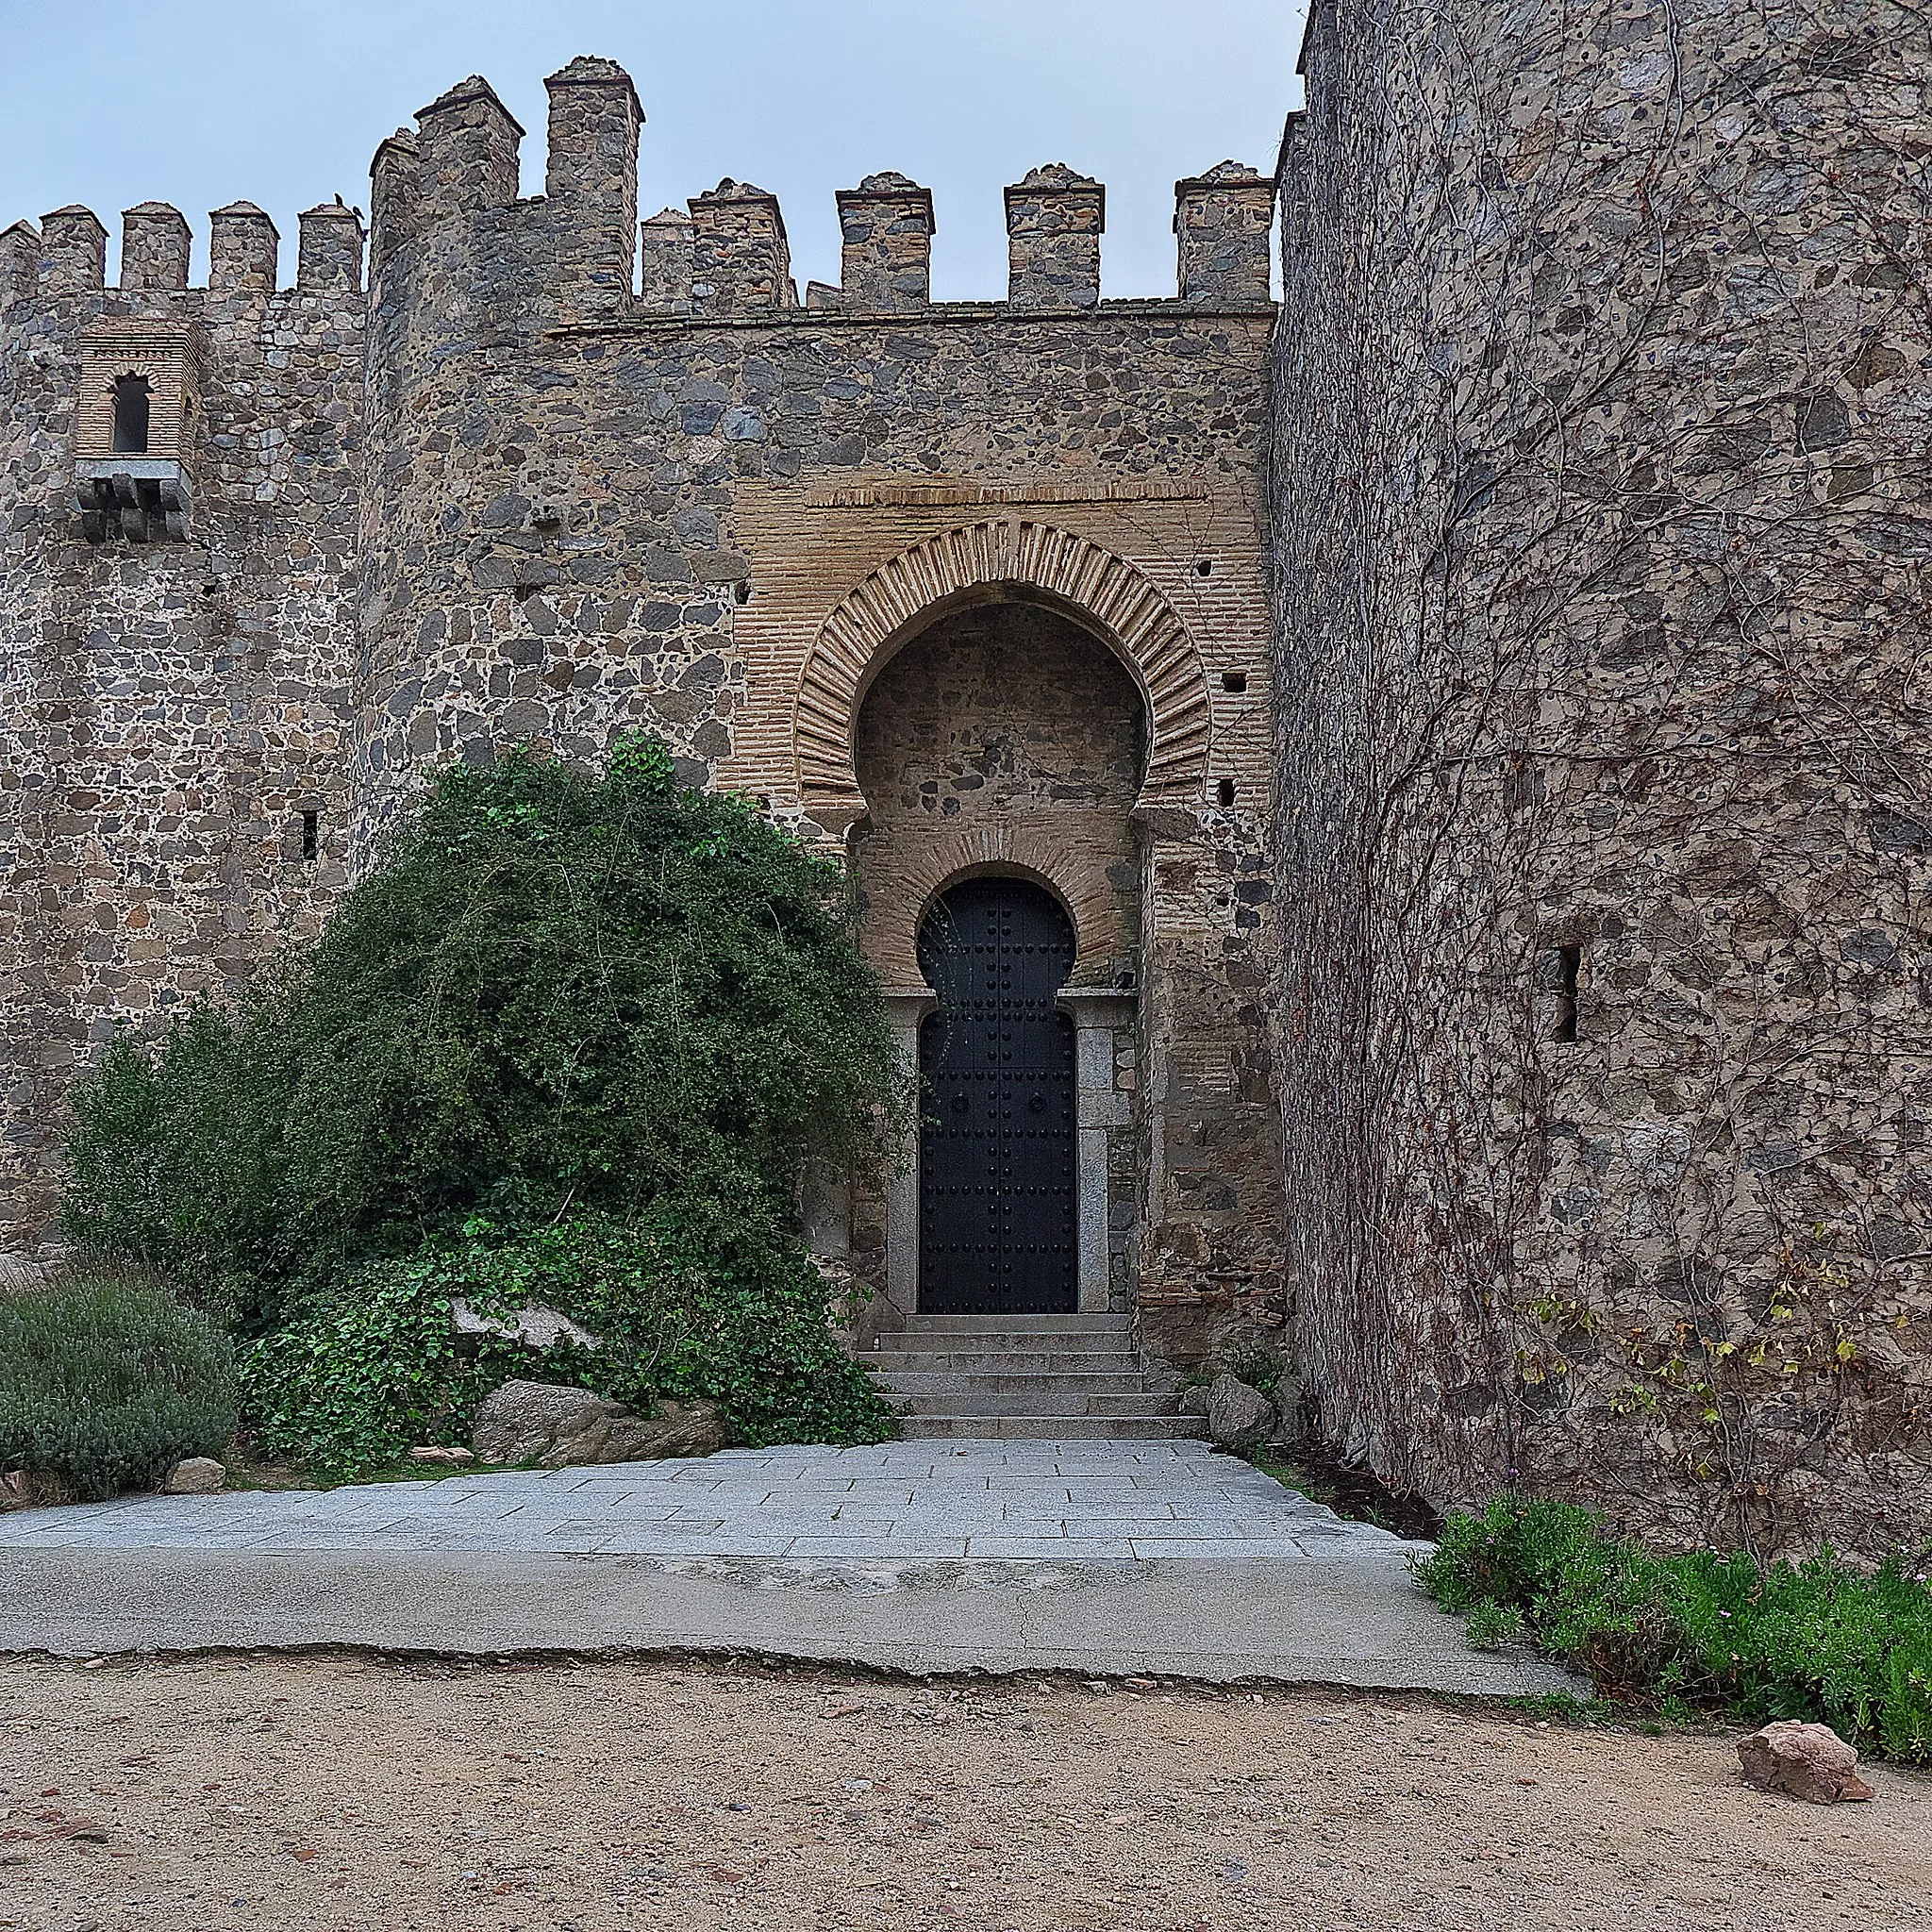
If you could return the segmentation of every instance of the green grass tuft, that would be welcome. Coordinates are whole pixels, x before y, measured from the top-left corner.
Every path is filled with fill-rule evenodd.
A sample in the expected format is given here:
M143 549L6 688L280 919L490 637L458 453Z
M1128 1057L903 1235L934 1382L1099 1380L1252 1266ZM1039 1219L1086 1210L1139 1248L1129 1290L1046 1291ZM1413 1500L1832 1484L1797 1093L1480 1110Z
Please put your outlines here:
M1760 1571L1747 1557L1706 1552L1662 1557L1609 1532L1601 1517L1573 1505L1504 1496L1478 1516L1453 1515L1445 1522L1437 1550L1416 1567L1420 1586L1446 1608L1469 1617L1472 1641L1498 1641L1513 1628L1524 1631L1541 1651L1588 1674L1600 1698L1658 1711L1674 1723L1709 1711L1750 1725L1790 1717L1824 1722L1863 1752L1907 1762L1932 1763L1932 1589L1896 1562L1868 1574L1827 1550L1802 1564Z

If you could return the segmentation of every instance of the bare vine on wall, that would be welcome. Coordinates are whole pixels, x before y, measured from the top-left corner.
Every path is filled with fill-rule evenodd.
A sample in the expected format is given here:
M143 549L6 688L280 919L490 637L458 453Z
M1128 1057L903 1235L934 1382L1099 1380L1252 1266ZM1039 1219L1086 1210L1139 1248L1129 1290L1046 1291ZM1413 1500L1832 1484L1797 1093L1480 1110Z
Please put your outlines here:
M1444 1498L1473 1498L1512 1480L1586 1495L1654 1532L1777 1555L1829 1535L1869 1553L1930 1536L1931 1186L1921 1143L1932 1045L1925 1001L1932 531L1925 450L1932 428L1932 25L1895 0L1661 0L1518 9L1332 0L1311 40L1310 109L1291 145L1275 469L1285 994L1279 1018L1291 1206L1308 1362L1329 1430L1391 1477Z

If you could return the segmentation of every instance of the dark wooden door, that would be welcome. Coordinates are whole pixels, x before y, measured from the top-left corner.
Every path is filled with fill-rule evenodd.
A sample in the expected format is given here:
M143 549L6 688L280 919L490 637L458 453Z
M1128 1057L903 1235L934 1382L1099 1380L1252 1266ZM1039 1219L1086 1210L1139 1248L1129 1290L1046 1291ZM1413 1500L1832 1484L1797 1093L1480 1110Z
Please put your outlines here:
M1055 1000L1074 961L1074 935L1065 913L1047 892L1019 880L985 879L965 882L943 896L923 923L918 944L921 968L941 1002L922 1029L923 1119L920 1144L921 1310L929 1313L1057 1313L1077 1311L1074 1029Z

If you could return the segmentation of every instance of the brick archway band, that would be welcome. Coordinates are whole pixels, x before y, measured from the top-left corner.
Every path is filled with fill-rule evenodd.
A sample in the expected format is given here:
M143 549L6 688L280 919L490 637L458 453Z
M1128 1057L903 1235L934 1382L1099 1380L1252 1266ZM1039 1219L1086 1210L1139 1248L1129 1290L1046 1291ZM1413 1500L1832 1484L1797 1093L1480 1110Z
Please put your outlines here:
M1210 710L1207 676L1194 640L1170 603L1137 567L1086 538L1027 518L991 518L925 539L873 572L846 596L823 623L802 673L794 716L800 794L805 809L824 824L847 824L866 809L853 762L854 726L869 683L902 644L944 612L989 592L1030 594L1059 608L1113 648L1139 682L1149 714L1149 753L1141 800L1199 800L1206 783L1210 747Z

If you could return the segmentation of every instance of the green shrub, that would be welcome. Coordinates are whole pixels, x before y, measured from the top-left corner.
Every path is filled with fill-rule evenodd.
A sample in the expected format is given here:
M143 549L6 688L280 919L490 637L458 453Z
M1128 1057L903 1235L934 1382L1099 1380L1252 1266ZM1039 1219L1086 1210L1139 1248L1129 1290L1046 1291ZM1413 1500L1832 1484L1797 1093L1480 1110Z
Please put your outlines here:
M154 1484L177 1459L223 1452L236 1427L236 1390L231 1345L220 1324L148 1283L99 1273L0 1298L0 1467L51 1477L83 1499L104 1499L125 1488Z
M158 1054L153 1056L124 1030L109 1043L97 1070L77 1088L68 1145L69 1181L63 1203L63 1229L83 1251L203 1284L211 1302L248 1304L255 1278L278 1272L287 1259L277 1233L274 1151L279 1135L271 1070L249 1060L272 1037L221 1008L201 1002L178 1016Z
M79 1246L227 1289L246 1330L268 1333L367 1259L402 1257L505 1195L545 1215L588 1208L622 1214L689 1200L785 1220L806 1158L876 1166L885 1128L904 1127L910 1107L876 982L851 941L851 897L841 872L740 800L680 788L661 744L629 740L599 775L518 752L491 768L449 767L343 903L310 953L282 963L240 1008L190 1011L155 1053L124 1039L76 1091L64 1231Z
M1418 1565L1418 1581L1444 1608L1467 1614L1487 1634L1513 1611L1542 1650L1589 1674L1600 1695L1655 1705L1672 1699L1751 1724L1790 1717L1824 1722L1859 1748L1909 1761L1932 1762L1932 1590L1895 1564L1867 1574L1826 1551L1803 1564L1760 1570L1747 1557L1699 1553L1663 1557L1607 1532L1601 1517L1574 1506L1505 1496L1476 1517L1454 1514L1446 1521L1436 1551Z
M1290 1366L1280 1351L1250 1341L1238 1341L1221 1351L1211 1368L1201 1379L1211 1381L1220 1372L1228 1374L1274 1400Z
M1519 1607L1482 1601L1469 1610L1467 1621L1467 1638L1473 1648L1484 1651L1499 1651L1511 1640L1523 1634L1525 1617Z
M465 1440L482 1396L509 1376L575 1383L645 1409L658 1396L719 1400L737 1439L756 1445L780 1441L877 1441L893 1433L891 1413L867 1374L841 1350L831 1328L831 1290L801 1243L747 1203L732 1213L703 1202L684 1202L626 1222L595 1212L516 1230L474 1217L458 1236L429 1241L410 1258L373 1263L349 1279L332 1305L250 1346L242 1360L251 1419L265 1450L299 1457L328 1474L353 1475L395 1460L413 1442ZM534 1303L564 1312L605 1342L596 1351L563 1342L541 1353L492 1338L458 1347L451 1327L450 1304L457 1298L495 1318Z

